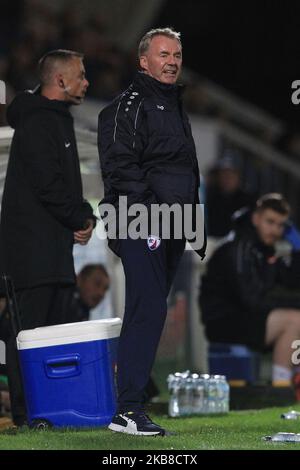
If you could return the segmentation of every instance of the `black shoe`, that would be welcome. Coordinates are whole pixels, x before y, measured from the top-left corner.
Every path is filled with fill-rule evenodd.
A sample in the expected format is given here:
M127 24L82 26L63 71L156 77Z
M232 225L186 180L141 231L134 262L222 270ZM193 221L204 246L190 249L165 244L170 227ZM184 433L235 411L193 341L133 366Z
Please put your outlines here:
M137 412L131 412L121 413L114 416L111 423L107 428L111 430L117 432L121 432L133 435L149 436L153 436L158 435L164 436L166 432L164 429L152 422L150 418L146 415L144 411Z

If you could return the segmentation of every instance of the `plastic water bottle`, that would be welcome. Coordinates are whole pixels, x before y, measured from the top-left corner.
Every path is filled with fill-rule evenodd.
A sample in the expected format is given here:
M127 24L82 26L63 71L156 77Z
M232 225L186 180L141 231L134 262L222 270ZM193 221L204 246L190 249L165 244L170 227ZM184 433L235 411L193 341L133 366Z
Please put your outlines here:
M200 414L204 414L205 411L204 406L204 379L198 376L193 378L193 413L200 415Z
M193 380L191 377L187 377L184 382L185 394L185 405L183 409L183 415L189 415L193 414L194 411L193 406Z
M203 387L203 409L202 414L208 414L209 412L209 384L210 376L207 374L201 374L200 377L201 381L202 379Z
M187 412L189 405L187 402L186 383L186 377L181 377L179 381L179 394L178 398L179 404L179 412L180 416L184 416L188 413Z
M279 442L300 442L300 434L283 432L279 432L275 434L270 436L265 436L261 439L268 441Z
M217 412L218 392L218 381L214 376L210 376L208 383L208 413L211 414L216 414Z
M180 378L176 377L172 374L171 373L168 377L168 387L170 395L168 410L168 413L170 417L176 417L180 416L179 398L180 382Z
M215 404L215 413L219 414L223 413L224 404L225 396L225 390L223 380L223 376L219 375L214 375L213 378L215 382L216 388L215 393L216 391Z
M217 413L227 413L229 410L229 385L224 375L215 375L214 377L217 382L218 396L217 409Z
M222 385L224 393L224 399L222 408L222 412L224 413L228 413L230 408L230 387L228 382L227 381L225 376L221 376L222 378Z
M189 414L190 404L188 394L186 387L186 383L187 379L190 375L190 372L191 371L187 370L181 373L177 372L176 371L175 376L178 380L178 398L179 416L184 416L188 414Z
M214 389L215 400L214 413L220 413L218 414L228 413L229 409L229 385L227 381L225 376L221 375L216 375L212 376L213 380L214 380L215 390Z

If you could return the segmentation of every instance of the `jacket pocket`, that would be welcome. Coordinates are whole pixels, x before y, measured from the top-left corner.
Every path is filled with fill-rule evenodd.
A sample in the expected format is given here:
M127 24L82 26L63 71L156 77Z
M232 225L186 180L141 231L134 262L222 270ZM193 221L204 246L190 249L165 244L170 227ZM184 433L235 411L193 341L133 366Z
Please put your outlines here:
M165 169L157 168L150 171L147 176L150 188L155 194L159 202L162 203L172 204L177 203L181 204L193 203L195 199L196 181L196 177L192 171L185 168L163 168Z

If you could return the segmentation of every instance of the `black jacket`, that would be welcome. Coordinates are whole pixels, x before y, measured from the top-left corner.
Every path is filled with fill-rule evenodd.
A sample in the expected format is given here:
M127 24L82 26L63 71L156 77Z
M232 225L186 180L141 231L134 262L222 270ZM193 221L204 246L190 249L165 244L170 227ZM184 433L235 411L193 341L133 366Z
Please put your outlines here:
M139 72L128 89L101 112L99 116L99 125L98 140L100 163L104 185L104 198L99 204L112 203L118 210L118 197L125 194L128 199L128 206L137 203L143 203L148 207L153 203L181 204L188 203L199 204L198 190L200 183L199 172L195 146L188 117L184 111L180 97L182 87L175 85L164 84L143 73ZM117 240L109 240L109 246L119 256L119 245ZM202 258L205 252L205 245L202 250L197 251Z
M283 286L293 289L300 288L300 252L292 252L290 266L281 258L275 257L274 248L264 245L259 239L256 231L250 220L250 212L241 212L241 216L236 219L236 226L234 231L230 232L228 236L221 241L208 263L207 270L201 281L200 304L203 323L216 322L222 319L246 318L264 315L265 317L273 308L286 307L293 307L294 299L281 295L276 294L278 287ZM297 301L299 305L299 295Z
M88 218L93 218L91 206L83 200L80 170L72 118L67 105L63 102L49 99L31 92L24 92L19 94L8 108L7 117L8 122L15 130L10 152L2 203L0 230L0 272L11 275L17 288L27 288L43 284L56 283L71 283L75 281L73 257L73 232L83 228Z

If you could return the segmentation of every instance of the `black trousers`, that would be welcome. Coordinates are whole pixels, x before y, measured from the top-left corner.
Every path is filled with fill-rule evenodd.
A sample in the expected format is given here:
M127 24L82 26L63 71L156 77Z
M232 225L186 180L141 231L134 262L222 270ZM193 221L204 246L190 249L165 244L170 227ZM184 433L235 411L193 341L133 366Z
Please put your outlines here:
M185 247L185 240L162 240L160 245L153 252L149 247L146 239L127 239L121 241L121 249L120 253L125 275L126 287L125 309L118 350L117 371L118 403L118 412L135 411L142 409L144 392L148 382L166 317L167 311L167 298L181 257Z
M60 324L67 322L68 316L68 310L74 287L70 285L51 284L17 291L16 295L20 313L20 317L22 330L32 329L38 327ZM13 420L15 424L19 424L26 419L26 409L22 381L15 338L11 330L6 340L6 357L8 381L10 394L12 414Z

